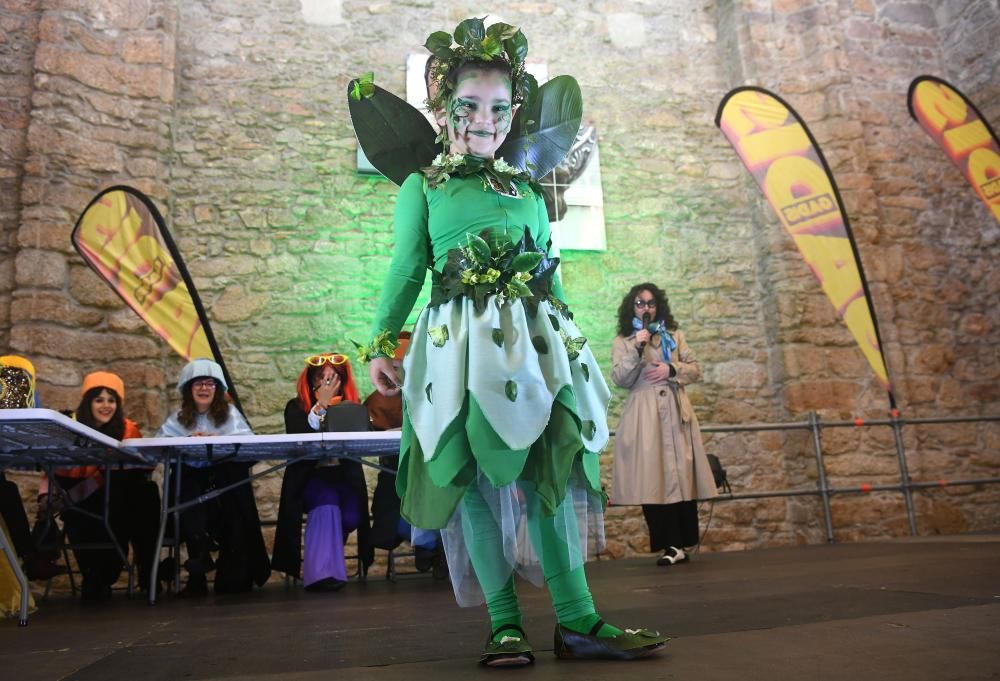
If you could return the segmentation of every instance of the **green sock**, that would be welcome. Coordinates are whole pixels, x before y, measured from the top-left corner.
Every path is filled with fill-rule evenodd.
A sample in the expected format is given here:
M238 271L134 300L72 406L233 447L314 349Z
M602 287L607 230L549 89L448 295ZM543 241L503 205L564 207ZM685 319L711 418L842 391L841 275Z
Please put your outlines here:
M601 618L596 612L583 568L582 567L552 575L547 582L558 621L565 627L578 633L587 634ZM605 623L596 634L600 637L612 637L622 634L621 630Z
M498 643L506 636L514 636L523 638L523 635L517 631L509 629L498 631L502 626L509 624L515 625L523 631L522 620L518 615L518 617L501 619L491 619L491 625L493 634L491 640Z
M597 622L601 620L600 616L595 613L580 618L568 621L560 621L560 624L566 628L578 633L589 634L591 630ZM623 633L623 631L611 625L604 623L598 631L596 635L599 637L614 637Z
M532 487L524 485L523 490L529 505L528 526L532 542L539 555L557 619L562 626L579 633L587 634L601 618L596 612L583 566L571 569L570 555L581 551L576 539L577 534L575 517L570 513L566 528L558 528L554 517L543 514L538 504L537 495ZM622 630L604 623L596 634L600 637L613 637L623 634Z
M469 555L477 577L483 590L490 619L491 633L508 624L522 627L522 619L514 584L514 579L503 553L503 540L491 510L476 486L472 485L463 497L464 509L462 520ZM504 636L517 635L508 629L492 637L497 643Z
M487 608L490 615L491 625L491 630L494 634L491 640L498 642L505 636L520 635L509 629L500 632L496 631L501 627L510 624L522 628L522 619L512 577L511 575L504 587L494 592L486 594Z

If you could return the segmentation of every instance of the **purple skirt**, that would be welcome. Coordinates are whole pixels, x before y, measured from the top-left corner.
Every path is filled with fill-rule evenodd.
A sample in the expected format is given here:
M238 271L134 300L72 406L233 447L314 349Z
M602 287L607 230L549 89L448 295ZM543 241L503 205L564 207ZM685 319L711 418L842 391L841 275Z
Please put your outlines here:
M303 578L305 586L331 577L340 581L347 581L344 555L344 544L348 535L358 528L360 521L359 496L348 484L341 482L328 482L312 477L304 489L304 502L307 515L304 541Z

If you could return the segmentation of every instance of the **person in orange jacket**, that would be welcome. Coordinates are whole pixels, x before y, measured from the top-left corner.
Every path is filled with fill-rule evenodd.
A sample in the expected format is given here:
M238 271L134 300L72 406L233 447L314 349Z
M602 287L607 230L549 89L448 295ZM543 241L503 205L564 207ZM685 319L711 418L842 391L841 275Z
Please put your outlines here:
M160 500L158 487L150 480L151 468L130 468L112 471L109 520L116 539L126 554L131 544L137 566L140 589L148 586L159 518ZM55 495L49 495L49 481L44 477L40 486L40 503L52 503L60 512L72 544L102 543L109 540L103 521L80 512L85 511L101 516L104 512L104 473L100 466L89 465L54 470L58 485L72 503L68 508L62 508ZM81 389L81 400L74 414L77 421L115 440L122 440L142 437L138 424L124 416L124 383L117 374L97 370L85 376ZM111 597L111 586L117 581L124 564L114 547L74 550L83 578L81 593L83 600L100 601Z

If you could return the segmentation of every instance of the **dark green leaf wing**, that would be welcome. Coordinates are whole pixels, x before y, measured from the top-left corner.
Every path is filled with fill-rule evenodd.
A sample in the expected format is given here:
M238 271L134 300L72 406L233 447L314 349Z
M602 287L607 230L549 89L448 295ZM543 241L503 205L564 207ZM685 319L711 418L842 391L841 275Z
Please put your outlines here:
M516 168L528 170L533 179L537 180L546 175L562 161L572 147L582 121L582 98L579 86L572 76L563 75L552 79L539 88L536 95L520 107L513 122L510 134L496 153Z
M401 185L408 175L431 163L438 152L435 142L436 132L421 112L408 103L378 86L372 85L374 89L372 96L355 99L351 94L359 81L352 80L347 89L350 114L358 141L366 156L376 169L397 185Z

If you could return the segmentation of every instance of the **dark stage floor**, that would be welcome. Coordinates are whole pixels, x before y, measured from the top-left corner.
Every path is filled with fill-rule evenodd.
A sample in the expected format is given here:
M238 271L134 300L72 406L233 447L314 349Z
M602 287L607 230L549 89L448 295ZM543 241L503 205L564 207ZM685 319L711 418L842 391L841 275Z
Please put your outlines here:
M1000 679L1000 535L972 535L878 543L784 548L746 552L696 555L690 563L659 569L650 559L592 563L587 570L602 615L618 625L658 627L677 637L660 656L631 662L561 662L551 655L553 618L546 593L527 585L520 587L528 632L536 647L537 662L533 667L513 670L485 670L474 665L487 631L484 609L458 609L447 584L425 577L352 583L339 593L311 594L275 583L253 594L190 601L169 597L152 607L117 593L110 604L87 608L67 595L54 596L31 616L28 628L18 629L12 620L0 623L0 668L8 681L52 680L277 679L399 679L437 681L501 675L523 679L627 680L638 679L812 681Z

